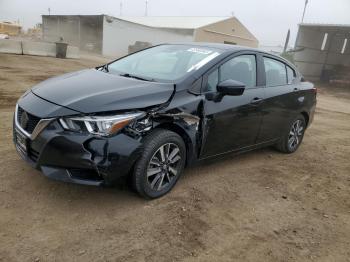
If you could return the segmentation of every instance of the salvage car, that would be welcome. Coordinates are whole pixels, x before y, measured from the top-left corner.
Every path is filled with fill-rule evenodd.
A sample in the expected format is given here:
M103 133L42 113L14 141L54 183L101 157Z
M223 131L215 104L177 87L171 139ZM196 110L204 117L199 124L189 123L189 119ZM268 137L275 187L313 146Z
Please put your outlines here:
M102 66L51 78L36 85L25 93L18 101L15 112L13 130L15 147L22 157L49 178L86 185L112 185L121 177L128 175L137 193L146 198L157 198L169 192L177 182L186 166L229 153L236 153L273 145L281 152L294 153L300 145L306 129L313 120L316 102L316 89L312 83L306 82L295 66L283 58L252 48L221 44L192 43L188 44L162 44L126 56Z

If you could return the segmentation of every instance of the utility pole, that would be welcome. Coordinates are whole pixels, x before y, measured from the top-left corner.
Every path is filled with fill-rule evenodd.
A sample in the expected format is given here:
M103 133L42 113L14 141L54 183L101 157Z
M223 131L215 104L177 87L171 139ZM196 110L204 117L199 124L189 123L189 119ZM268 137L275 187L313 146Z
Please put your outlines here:
M305 0L305 4L303 12L302 20L301 23L305 22L304 21L305 14L308 2L308 0Z
M120 11L119 15L122 16L122 12L123 4L124 3L120 2Z
M148 16L148 0L145 0L145 16Z
M289 29L287 34L284 47L283 52L284 54L287 50L290 37L290 29Z

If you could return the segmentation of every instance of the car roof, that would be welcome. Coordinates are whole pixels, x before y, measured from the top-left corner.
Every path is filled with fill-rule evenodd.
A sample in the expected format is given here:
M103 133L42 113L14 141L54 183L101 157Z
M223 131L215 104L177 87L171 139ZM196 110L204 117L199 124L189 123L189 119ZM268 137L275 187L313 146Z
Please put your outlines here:
M206 47L219 49L227 51L250 51L263 52L263 51L258 49L244 46L229 44L218 43L202 42L177 42L175 43L165 43L163 44L180 45L186 45L202 47Z

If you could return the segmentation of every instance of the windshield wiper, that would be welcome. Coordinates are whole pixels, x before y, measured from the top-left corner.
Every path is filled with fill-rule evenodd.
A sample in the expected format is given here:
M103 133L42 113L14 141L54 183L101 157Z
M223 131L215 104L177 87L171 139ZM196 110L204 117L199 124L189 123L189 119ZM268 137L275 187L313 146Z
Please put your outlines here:
M104 64L102 68L107 72L109 72L109 66L110 65L106 64L105 65Z
M123 73L125 74L120 74L120 76L131 78L132 78L145 81L155 82L156 81L152 78L147 78L134 75L127 73Z
M98 70L101 71L103 70L108 73L109 71L108 64L103 65L95 68Z

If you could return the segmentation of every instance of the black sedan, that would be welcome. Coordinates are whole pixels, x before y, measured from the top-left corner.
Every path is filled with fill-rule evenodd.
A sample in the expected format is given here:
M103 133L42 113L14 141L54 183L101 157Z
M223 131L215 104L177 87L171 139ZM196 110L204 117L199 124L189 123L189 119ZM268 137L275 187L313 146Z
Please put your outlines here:
M14 143L19 154L48 177L63 181L91 185L111 185L122 176L129 176L137 193L147 198L159 197L170 191L178 180L186 166L230 152L240 152L273 145L283 153L294 153L301 144L305 131L312 121L316 103L316 90L312 84L305 81L295 67L283 58L250 48L220 44L194 44L166 44L153 47L127 56L100 67L67 74L47 80L33 87L20 98L16 106L14 121Z

